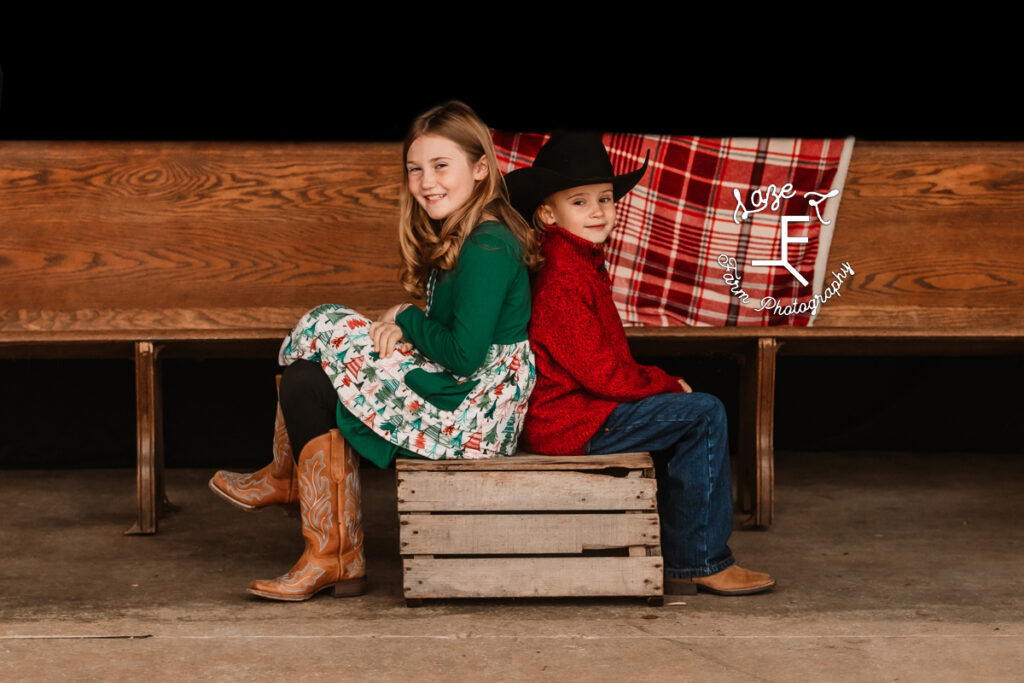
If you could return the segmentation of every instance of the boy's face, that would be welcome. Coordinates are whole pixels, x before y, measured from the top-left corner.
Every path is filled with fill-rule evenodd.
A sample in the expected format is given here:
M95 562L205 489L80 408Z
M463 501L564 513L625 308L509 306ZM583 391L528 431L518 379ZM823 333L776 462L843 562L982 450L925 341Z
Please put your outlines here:
M604 183L570 188L548 196L539 208L541 219L547 224L554 224L581 238L597 244L605 241L615 225L615 216L613 187L611 183Z

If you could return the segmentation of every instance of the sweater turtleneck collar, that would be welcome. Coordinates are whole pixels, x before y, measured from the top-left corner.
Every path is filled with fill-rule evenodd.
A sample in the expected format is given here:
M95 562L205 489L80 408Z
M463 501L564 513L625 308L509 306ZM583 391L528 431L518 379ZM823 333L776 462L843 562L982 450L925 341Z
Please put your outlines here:
M583 263L602 271L605 265L605 256L603 244L597 244L569 232L557 225L546 225L542 244L542 248L545 258L564 256Z

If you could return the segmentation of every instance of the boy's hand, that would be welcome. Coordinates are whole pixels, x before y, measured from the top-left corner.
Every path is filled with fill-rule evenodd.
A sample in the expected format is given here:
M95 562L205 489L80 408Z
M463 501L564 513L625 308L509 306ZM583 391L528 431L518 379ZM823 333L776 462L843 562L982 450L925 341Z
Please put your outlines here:
M692 389L682 378L678 378L678 381L682 388L684 393L692 393Z

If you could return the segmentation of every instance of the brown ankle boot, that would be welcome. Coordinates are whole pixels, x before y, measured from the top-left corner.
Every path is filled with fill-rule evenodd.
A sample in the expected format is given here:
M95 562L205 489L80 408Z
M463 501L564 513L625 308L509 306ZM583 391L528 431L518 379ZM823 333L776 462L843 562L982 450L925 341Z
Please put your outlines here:
M335 429L310 441L303 449L297 465L303 534L305 545L304 553L288 573L274 580L259 580L251 582L248 592L261 597L289 601L307 600L322 590L332 588L335 598L365 593L365 566L361 512L361 497L357 455Z
M241 509L251 511L270 505L294 503L298 500L298 487L291 445L279 401L274 426L273 459L271 463L251 474L236 473L223 470L217 472L209 482L210 489L224 500ZM276 378L279 391L281 375Z

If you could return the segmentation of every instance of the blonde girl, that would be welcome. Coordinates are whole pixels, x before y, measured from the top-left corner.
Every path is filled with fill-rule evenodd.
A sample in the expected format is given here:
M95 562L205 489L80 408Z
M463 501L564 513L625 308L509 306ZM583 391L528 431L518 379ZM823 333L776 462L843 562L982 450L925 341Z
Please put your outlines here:
M398 455L443 459L505 456L513 454L536 373L528 339L530 296L528 271L539 266L538 248L528 224L511 208L487 128L466 104L452 102L427 111L413 122L402 148L406 180L401 187L399 236L402 286L414 297L426 297L423 310L411 302L392 307L375 322L338 303L321 305L305 314L283 341L278 361L286 367L279 388L280 408L274 462L250 476L220 471L210 481L212 491L243 510L299 499L306 550L291 571L277 579L251 582L249 593L277 600L305 600L330 587L335 596L361 594L365 588L357 453L384 468Z

